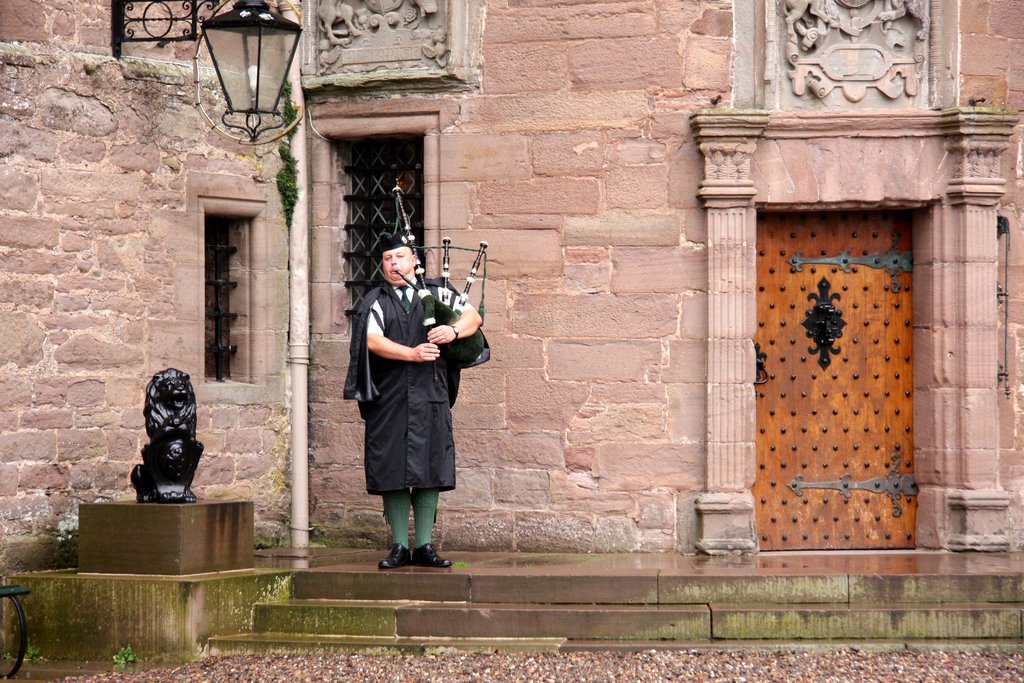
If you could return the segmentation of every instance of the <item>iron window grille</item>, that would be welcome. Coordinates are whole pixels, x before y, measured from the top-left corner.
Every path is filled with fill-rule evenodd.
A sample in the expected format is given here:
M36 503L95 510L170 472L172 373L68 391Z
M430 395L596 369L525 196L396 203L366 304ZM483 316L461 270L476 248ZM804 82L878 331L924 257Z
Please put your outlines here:
M350 143L349 148L350 160L344 167L348 182L349 193L344 196L349 211L345 225L347 249L343 252L347 266L346 287L349 293L350 306L346 311L347 316L353 314L367 291L383 280L376 248L381 234L395 230L396 214L393 190L397 182L403 189L406 207L417 244L424 245L423 200L423 139L418 137L372 139Z
M213 0L111 0L112 16L112 53L115 58L121 58L123 42L154 42L159 44L182 41L190 42L195 40L200 23L212 12L217 3Z
M232 232L237 233L229 219L208 216L205 227L205 319L205 376L222 382L231 377L231 357L238 352L238 345L231 343L231 325L239 316L231 310L231 291L238 287L238 281L231 279L231 257L238 253L238 247L232 243Z

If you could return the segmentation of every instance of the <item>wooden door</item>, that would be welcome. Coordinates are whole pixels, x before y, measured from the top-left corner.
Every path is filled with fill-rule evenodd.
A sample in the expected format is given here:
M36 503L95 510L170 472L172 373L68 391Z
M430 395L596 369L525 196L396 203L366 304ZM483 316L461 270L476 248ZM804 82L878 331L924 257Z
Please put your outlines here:
M757 327L755 341L764 361L757 390L757 466L754 490L757 531L761 550L812 549L914 548L917 487L913 479L912 350L911 281L911 215L901 212L825 212L758 216L757 295Z

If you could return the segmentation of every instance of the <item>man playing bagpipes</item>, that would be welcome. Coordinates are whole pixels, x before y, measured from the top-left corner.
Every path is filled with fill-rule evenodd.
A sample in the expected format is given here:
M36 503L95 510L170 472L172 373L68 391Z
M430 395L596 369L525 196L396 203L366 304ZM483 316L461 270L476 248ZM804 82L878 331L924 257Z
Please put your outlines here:
M380 244L381 268L386 282L367 293L354 317L344 398L357 400L365 425L364 461L367 492L383 497L384 510L394 541L389 555L379 563L379 569L392 569L408 565L439 568L450 567L452 562L437 555L431 541L440 492L455 488L455 455L451 413L460 367L472 364L449 359L450 351L476 337L483 320L475 308L467 303L453 323L424 325L424 310L441 298L452 300L452 292L441 292L447 283L425 283L410 234L383 235ZM414 512L414 550L408 549L410 506ZM409 285L418 270L420 291Z

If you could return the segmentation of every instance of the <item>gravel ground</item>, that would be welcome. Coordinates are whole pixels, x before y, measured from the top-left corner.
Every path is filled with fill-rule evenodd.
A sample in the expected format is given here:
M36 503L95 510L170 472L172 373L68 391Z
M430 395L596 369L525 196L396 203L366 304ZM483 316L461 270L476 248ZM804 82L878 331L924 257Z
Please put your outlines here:
M315 683L349 681L391 683L436 682L561 681L624 682L670 681L787 682L804 681L819 683L838 681L937 682L1024 681L1024 652L871 652L852 649L828 652L760 651L649 651L631 654L595 653L550 654L476 654L454 653L414 656L348 655L289 657L240 656L211 658L171 669L156 669L127 673L115 673L63 679L80 683L145 683L171 681L192 681L208 683L305 682Z

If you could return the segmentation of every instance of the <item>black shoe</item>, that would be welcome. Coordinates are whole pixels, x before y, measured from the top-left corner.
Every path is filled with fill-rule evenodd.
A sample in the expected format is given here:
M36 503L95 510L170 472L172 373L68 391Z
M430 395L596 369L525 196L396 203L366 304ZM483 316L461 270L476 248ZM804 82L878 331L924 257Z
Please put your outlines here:
M450 560L439 557L431 544L428 543L413 550L411 563L416 566L435 568L444 568L451 567L452 564Z
M409 565L410 563L410 554L409 550L400 544L396 543L392 547L389 555L378 563L378 569L393 569Z

